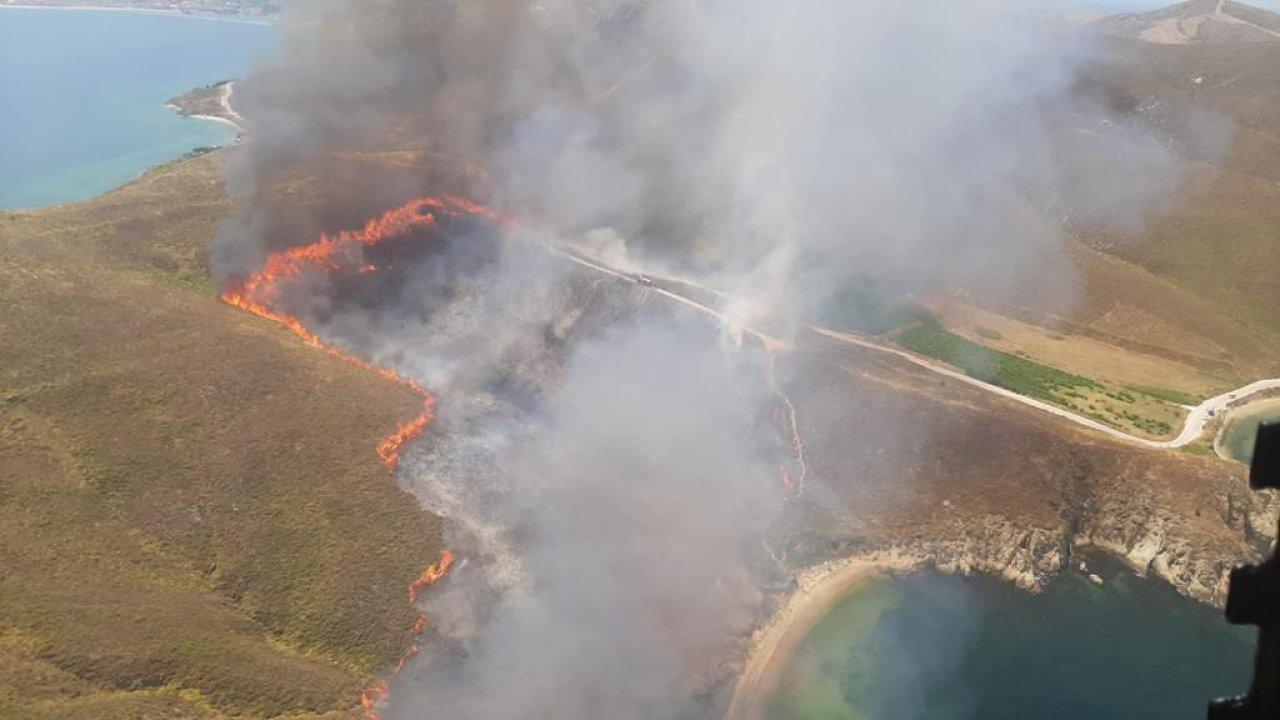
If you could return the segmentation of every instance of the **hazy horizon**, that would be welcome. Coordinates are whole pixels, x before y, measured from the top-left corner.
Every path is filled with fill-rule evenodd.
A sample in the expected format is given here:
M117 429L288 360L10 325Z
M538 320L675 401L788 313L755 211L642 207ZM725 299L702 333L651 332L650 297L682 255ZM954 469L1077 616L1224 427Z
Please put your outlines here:
M1091 11L1108 12L1139 12L1153 10L1177 4L1168 0L1055 0L1054 4L1064 8L1071 12ZM1280 0L1246 0L1245 4L1272 10L1280 11Z

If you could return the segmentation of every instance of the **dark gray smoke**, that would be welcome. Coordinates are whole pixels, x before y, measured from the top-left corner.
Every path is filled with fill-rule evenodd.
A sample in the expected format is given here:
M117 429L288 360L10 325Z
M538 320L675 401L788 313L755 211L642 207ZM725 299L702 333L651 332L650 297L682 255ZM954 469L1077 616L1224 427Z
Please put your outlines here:
M440 395L441 421L405 461L402 474L426 505L449 520L451 544L466 561L428 598L432 643L393 696L394 716L456 718L673 718L714 716L747 630L757 621L767 535L782 505L778 468L791 460L771 418L776 404L759 346L737 343L743 328L774 313L817 314L852 288L891 288L896 293L979 288L989 295L1027 291L1066 306L1078 291L1061 243L1071 223L1134 229L1177 188L1177 158L1159 136L1077 90L1078 71L1098 56L1090 41L1043 19L1017 15L995 0L903 3L699 1L318 0L295 13L280 61L243 84L239 94L254 129L227 173L243 211L223 225L213 256L221 279L241 278L273 250L311 240L423 193L455 192L477 197L538 228L537 235L586 252L621 270L681 274L730 293L724 326L614 278L571 265L520 232L447 227L426 255L370 299L312 287L304 313L328 338L421 380Z

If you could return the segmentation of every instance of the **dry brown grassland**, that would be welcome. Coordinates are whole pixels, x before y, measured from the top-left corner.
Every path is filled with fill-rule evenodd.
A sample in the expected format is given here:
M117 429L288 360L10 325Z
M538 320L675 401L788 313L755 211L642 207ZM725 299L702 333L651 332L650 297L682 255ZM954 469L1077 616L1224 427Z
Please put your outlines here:
M229 210L214 155L163 165L123 188L86 203L0 215L0 463L0 716L8 718L359 717L358 692L402 653L416 617L407 604L405 586L441 553L439 527L380 465L374 451L380 437L417 412L417 399L402 388L305 346L287 331L218 302L203 259L218 218Z

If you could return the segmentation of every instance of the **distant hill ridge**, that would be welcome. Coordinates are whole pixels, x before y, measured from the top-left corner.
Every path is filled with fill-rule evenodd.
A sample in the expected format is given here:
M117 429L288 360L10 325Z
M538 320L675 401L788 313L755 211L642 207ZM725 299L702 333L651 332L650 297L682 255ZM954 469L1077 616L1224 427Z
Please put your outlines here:
M1098 21L1101 30L1111 35L1161 44L1190 44L1248 42L1280 42L1280 14L1230 0L1189 0L1161 10L1113 15Z

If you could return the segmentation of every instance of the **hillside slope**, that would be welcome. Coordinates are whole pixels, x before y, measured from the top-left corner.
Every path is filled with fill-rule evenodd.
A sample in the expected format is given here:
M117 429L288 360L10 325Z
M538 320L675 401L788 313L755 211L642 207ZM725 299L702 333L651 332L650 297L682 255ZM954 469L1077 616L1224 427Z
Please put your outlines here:
M1031 283L1011 293L983 287L952 288L924 301L948 330L978 343L1096 380L1201 398L1258 379L1280 376L1280 208L1280 58L1280 43L1221 37L1197 42L1157 43L1116 31L1116 27L1226 13L1268 26L1280 16L1231 2L1196 1L1141 15L1115 16L1100 26L1104 32L1094 59L1077 80L1077 99L1100 105L1144 128L1178 160L1179 191L1135 226L1120 230L1071 221L1066 225L1065 251L1045 273L1072 279L1076 293L1065 302ZM1092 137L1109 137L1104 129L1079 128L1071 115L1053 115L1055 151L1068 154L1087 150Z
M1189 151L1185 187L1167 213L1152 219L1138 236L1084 236L1089 245L1144 269L1199 297L1261 340L1273 358L1280 329L1280 253L1280 71L1280 43L1177 46L1119 42L1112 46L1112 59L1090 80L1092 92L1161 131L1169 144ZM1195 138L1207 124L1220 124L1229 130L1229 146L1219 152L1199 151Z
M7 718L362 717L357 695L373 676L394 663L408 642L416 616L406 602L405 586L440 554L439 527L380 465L374 450L381 437L417 412L418 400L404 389L303 345L290 333L217 302L204 268L205 245L228 208L213 157L166 165L127 187L87 203L0 216L0 302L13 310L0 319L0 715Z
M1099 28L1112 35L1154 43L1171 44L1258 42L1280 42L1280 14L1228 0L1189 0L1164 9L1142 13L1131 13L1109 16L1098 23Z

